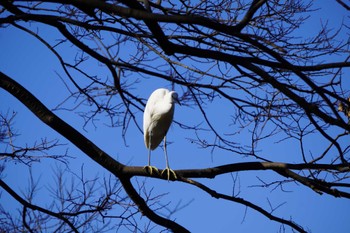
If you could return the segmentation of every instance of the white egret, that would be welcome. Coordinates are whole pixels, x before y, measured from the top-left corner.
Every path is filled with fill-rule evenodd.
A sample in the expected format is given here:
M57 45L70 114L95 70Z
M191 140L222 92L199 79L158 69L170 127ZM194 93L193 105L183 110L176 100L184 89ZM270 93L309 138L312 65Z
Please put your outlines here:
M152 93L149 98L146 105L144 112L143 124L144 138L145 145L148 150L148 166L145 166L145 170L146 168L152 176L152 170L159 170L155 167L150 165L151 151L157 148L161 141L164 139L164 150L166 163L166 167L163 171L161 176L166 170L168 181L171 173L175 179L177 178L175 173L171 168L170 170L168 159L166 147L166 135L169 128L172 122L175 108L175 103L179 103L177 93L163 88L159 88Z

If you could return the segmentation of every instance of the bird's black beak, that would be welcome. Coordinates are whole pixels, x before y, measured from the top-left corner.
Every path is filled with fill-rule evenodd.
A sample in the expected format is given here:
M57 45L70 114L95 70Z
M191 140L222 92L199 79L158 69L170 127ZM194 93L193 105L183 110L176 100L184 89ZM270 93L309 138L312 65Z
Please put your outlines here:
M181 107L181 104L178 98L176 98L175 101L175 103L179 104Z

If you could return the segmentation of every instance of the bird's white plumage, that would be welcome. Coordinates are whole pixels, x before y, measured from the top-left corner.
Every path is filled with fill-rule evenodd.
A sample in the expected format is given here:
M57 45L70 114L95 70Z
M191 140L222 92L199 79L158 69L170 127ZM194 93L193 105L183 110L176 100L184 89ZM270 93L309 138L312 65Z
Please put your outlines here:
M153 150L157 147L163 139L167 132L172 122L174 113L175 103L177 100L177 96L176 92L167 90L163 88L159 88L152 93L147 102L144 112L143 131L144 129L144 141L147 148Z
M145 147L149 149L148 158L148 164L145 168L149 169L149 173L152 174L152 170L158 171L158 169L150 165L150 157L151 151L158 147L158 146L164 138L164 150L166 162L166 167L163 172L167 170L168 181L171 173L176 178L175 172L169 168L168 159L166 149L166 135L169 128L172 122L174 113L175 105L176 101L178 104L178 96L176 92L167 90L163 88L159 88L152 93L149 98L144 111L143 126Z

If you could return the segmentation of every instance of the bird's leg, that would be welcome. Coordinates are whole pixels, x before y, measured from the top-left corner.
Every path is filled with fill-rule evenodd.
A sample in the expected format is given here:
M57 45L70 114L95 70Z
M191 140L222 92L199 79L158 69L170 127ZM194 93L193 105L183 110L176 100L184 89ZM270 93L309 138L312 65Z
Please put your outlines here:
M151 176L153 171L153 170L157 171L155 172L159 174L159 172L157 168L153 166L150 165L151 161L150 163L151 159L151 140L152 132L150 132L149 137L149 141L148 146L149 144L148 153L148 165L143 168L147 171L145 172L148 172Z
M166 167L162 172L161 174L163 177L163 173L166 171L167 176L167 180L170 180L170 174L172 174L172 176L174 179L178 179L177 178L175 171L174 172L171 168L170 170L168 159L166 147L166 136L164 136L164 150L166 163Z

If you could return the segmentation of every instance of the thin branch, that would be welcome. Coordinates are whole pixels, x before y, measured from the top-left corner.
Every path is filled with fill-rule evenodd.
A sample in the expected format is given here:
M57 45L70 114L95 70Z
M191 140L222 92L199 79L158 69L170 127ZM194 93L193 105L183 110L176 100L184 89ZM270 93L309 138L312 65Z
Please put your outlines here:
M292 221L289 221L282 218L278 217L258 206L242 198L231 196L216 192L217 191L213 190L199 182L190 179L182 178L181 181L188 184L195 186L204 191L213 197L219 199L223 199L229 201L236 202L255 210L256 211L262 214L271 220L274 221L287 225L296 230L299 232L307 233L306 232L303 228Z
M73 231L77 233L79 232L73 224L73 223L63 216L61 214L57 213L51 211L36 205L34 205L28 202L21 197L12 189L1 179L0 180L0 186L15 199L24 206L24 210L26 210L26 208L29 208L33 210L37 210L41 212L57 218L65 222L72 230ZM25 214L25 211L22 213ZM23 218L25 218L24 215Z

